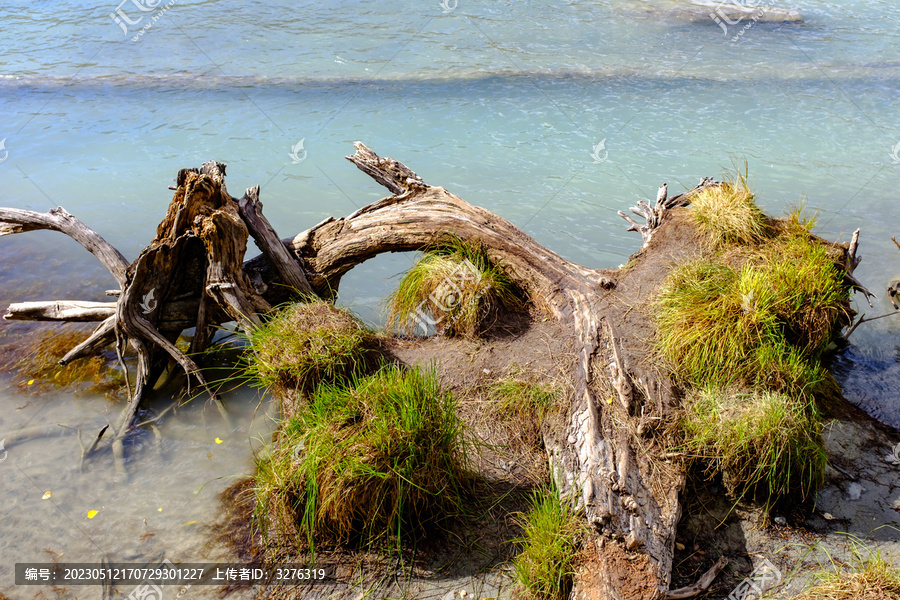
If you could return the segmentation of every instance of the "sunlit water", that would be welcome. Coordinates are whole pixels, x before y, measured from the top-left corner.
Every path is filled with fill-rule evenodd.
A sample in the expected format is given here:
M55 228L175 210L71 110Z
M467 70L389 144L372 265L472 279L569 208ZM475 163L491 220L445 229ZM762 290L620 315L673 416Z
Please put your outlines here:
M897 92L900 81L900 7L894 2L797 0L778 5L802 11L805 24L756 23L735 43L710 19L673 1L606 0L550 3L515 1L286 2L178 1L135 42L131 37L154 16L128 1L120 8L135 24L126 35L110 17L114 2L7 2L0 9L3 43L0 64L0 205L39 210L62 204L132 259L152 237L172 194L167 190L178 169L213 159L228 163L228 186L233 196L259 183L266 213L282 236L297 233L327 217L345 215L385 193L344 159L355 139L404 162L425 179L504 216L565 257L592 267L616 267L640 246L615 212L653 196L663 181L677 192L746 159L760 204L772 214L804 201L808 213L819 211L818 232L826 238L848 240L853 229L862 228L860 280L879 295L900 266L900 255L889 238L900 233L896 204L900 163ZM71 435L14 447L0 467L0 578L16 561L39 560L46 548L73 560L98 560L100 554L140 561L160 551L179 561L203 555L209 536L201 526L215 521L216 496L230 481L216 478L251 472L253 436L262 439L271 423L258 412L251 430L256 392L241 390L230 398L239 430L223 432L212 411L203 422L198 409L180 411L163 421L164 455L156 455L148 435L129 450L132 484L117 482L108 456L78 472L78 443ZM0 239L0 301L71 298L101 301L114 283L87 253L61 235L42 232ZM887 422L899 425L897 321L889 317L860 326L843 366L848 396ZM8 377L0 391L0 433L38 422L95 430L121 410L100 398L47 395L30 404ZM405 254L374 259L343 278L341 299L373 324L380 321L381 301L411 259ZM881 297L875 308L857 307L870 316L888 311Z

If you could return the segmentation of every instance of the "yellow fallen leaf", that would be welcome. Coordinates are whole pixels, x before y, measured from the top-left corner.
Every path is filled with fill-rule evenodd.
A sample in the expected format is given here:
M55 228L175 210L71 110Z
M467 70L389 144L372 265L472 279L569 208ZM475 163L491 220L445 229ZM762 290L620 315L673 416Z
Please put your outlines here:
M189 525L196 524L197 522L196 520L192 520L194 521L187 522L183 524L183 526L187 526Z
M212 459L214 458L214 454L212 453L207 453L207 458L211 460Z
M607 403L611 405L613 402L613 397L609 397L607 400Z
M44 500L48 499L52 496L52 492L50 491L48 491L43 494L42 499Z
M34 384L34 380L32 379L27 382L27 385L32 385Z
M158 507L158 512L162 512L163 509L160 507L159 509Z
M215 443L218 444L224 443L222 442L225 440L223 440L218 437L215 438Z
M97 515L99 511L95 510L89 510L87 514L87 518L92 519Z

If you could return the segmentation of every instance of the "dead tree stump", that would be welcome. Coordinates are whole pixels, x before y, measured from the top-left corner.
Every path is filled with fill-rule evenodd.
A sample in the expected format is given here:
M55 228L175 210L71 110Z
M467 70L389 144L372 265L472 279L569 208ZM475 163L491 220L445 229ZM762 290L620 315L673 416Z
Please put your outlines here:
M486 247L491 262L501 265L537 310L555 318L572 337L579 358L571 379L574 391L563 425L545 435L550 462L564 494L580 507L593 528L597 559L588 596L596 598L655 599L668 594L675 533L680 514L679 494L686 480L683 465L669 460L653 431L671 421L677 399L671 378L647 360L654 327L644 311L632 310L665 274L666 269L613 271L587 268L562 258L498 215L468 203L444 189L428 185L410 169L357 143L355 155L346 157L393 194L340 219L331 218L291 238L280 240L262 212L258 188L250 188L240 200L229 196L225 186L225 165L213 162L178 172L175 194L151 244L130 265L118 251L60 207L45 214L0 207L0 235L48 228L70 235L99 258L120 285L115 303L54 302L13 304L5 318L101 321L96 331L59 361L64 364L116 342L119 352L135 352L139 361L128 406L115 430L113 450L121 458L123 440L133 426L138 406L170 359L215 399L197 364L173 343L185 329L196 328L190 352L200 352L210 344L212 328L233 320L246 329L258 325L259 316L284 300L334 296L345 272L380 253L422 250L449 234ZM680 219L678 207L687 203L696 189L719 184L706 177L694 190L669 199L663 187L654 207L644 201L631 210L646 220L642 225L627 217L632 229L641 233L648 265L656 246L666 246L666 224ZM264 254L242 263L250 235ZM688 597L692 590L678 590L671 597Z

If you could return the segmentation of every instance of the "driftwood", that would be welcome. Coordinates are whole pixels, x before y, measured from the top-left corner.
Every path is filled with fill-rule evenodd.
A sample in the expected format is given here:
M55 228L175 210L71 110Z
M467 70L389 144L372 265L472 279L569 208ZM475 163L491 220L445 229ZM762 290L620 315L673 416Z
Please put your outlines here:
M258 188L251 188L239 201L226 193L224 164L212 162L179 172L174 197L153 241L130 266L98 236L60 209L44 215L0 208L0 234L50 227L73 236L101 259L120 284L114 315L107 317L89 338L65 355L63 363L94 352L115 340L118 350L136 352L138 364L131 400L115 431L113 449L121 457L122 440L132 426L141 400L171 358L202 386L207 387L197 365L173 344L185 328L197 327L191 350L196 352L208 346L213 326L233 320L250 329L271 306L290 298L333 297L345 272L380 253L422 250L449 234L484 246L491 261L501 266L537 309L555 318L572 337L578 360L571 377L574 392L562 426L544 434L553 472L564 494L582 509L598 540L597 589L576 591L576 597L646 599L664 597L669 590L676 527L680 516L679 494L685 482L684 468L653 439L654 424L670 418L677 403L672 382L648 361L646 342L652 331L645 315L629 307L641 302L643 291L619 271L591 269L561 258L501 217L470 204L442 188L430 186L404 164L377 155L359 142L354 155L346 157L393 194L340 219L330 218L297 235L280 241L262 214ZM720 184L707 177L694 189L670 199L664 185L653 208L644 201L631 210L646 220L643 225L622 214L643 239L646 253L658 242L655 235L697 189ZM241 264L251 234L264 254ZM702 581L677 595L708 586L721 563ZM624 326L642 328L645 336L621 335ZM857 262L854 245L849 264Z
M79 322L103 321L115 315L116 303L60 300L51 302L30 302L18 303L10 305L4 318L8 320L54 321Z
M853 234L847 252L847 266L845 270L845 276L851 284L853 290L863 293L870 307L874 306L871 301L877 297L872 293L857 280L853 274L856 268L861 263L861 256L858 255L858 247L860 230L856 229Z
M134 425L140 403L171 360L178 364L189 377L205 388L225 413L219 399L207 384L198 365L174 344L184 329L197 328L190 351L199 353L209 345L212 329L224 322L237 321L248 328L259 323L258 314L272 308L243 271L242 264L250 233L266 251L265 257L287 284L280 286L280 293L310 292L301 267L280 244L273 247L274 232L261 212L256 187L239 201L229 196L224 184L225 166L211 161L199 169L180 170L176 192L164 219L157 228L157 236L132 264L101 237L60 207L46 213L0 208L0 236L47 228L67 234L98 257L113 276L120 289L107 292L117 297L116 302L53 301L12 304L4 318L9 319L72 321L102 321L94 332L60 359L60 365L97 352L115 341L118 354L131 351L137 355L137 367L128 405L115 426L112 447L120 472L124 472L124 439ZM99 435L85 455L92 454L100 440Z
M695 584L674 590L670 590L665 596L665 600L672 600L690 598L698 595L708 589L717 575L727 564L728 560L721 556L716 562L708 571L704 573L701 577Z

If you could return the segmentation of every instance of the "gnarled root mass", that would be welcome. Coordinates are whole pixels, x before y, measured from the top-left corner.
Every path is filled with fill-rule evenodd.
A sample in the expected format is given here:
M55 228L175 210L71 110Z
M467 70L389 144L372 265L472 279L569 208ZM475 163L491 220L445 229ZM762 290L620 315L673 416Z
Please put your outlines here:
M60 208L45 214L0 208L0 235L47 228L68 234L97 256L120 285L114 305L62 301L35 306L12 305L6 317L101 321L95 332L63 358L64 364L97 351L114 341L120 351L137 353L138 367L129 405L115 431L114 451L121 456L123 439L133 425L138 406L169 360L177 361L189 378L208 388L196 363L173 344L183 330L196 327L190 352L201 352L210 342L212 327L232 320L249 329L274 305L290 299L333 297L345 272L379 253L423 250L449 235L485 248L491 262L501 266L534 307L559 321L576 344L578 363L571 375L573 392L563 425L544 434L552 470L567 501L574 501L592 527L598 562L592 565L591 586L576 587L577 597L647 599L663 597L669 589L676 526L680 515L679 494L685 482L684 466L666 456L665 429L673 421L678 402L670 375L650 362L653 325L645 311L635 310L666 275L666 267L612 271L587 268L571 262L545 248L503 218L468 203L443 188L428 185L410 169L357 143L355 155L346 157L393 194L340 219L331 218L291 238L280 241L261 211L258 188L252 188L239 200L225 191L225 165L213 162L179 172L174 198L150 245L130 264L107 242ZM644 225L627 220L644 237L643 264L654 265L653 254L672 242L666 224L677 220L694 192L719 183L707 178L689 192L669 199L663 188L654 208L644 202L633 211L648 220ZM242 263L249 236L253 237L264 254ZM855 243L847 263L849 276L855 259Z

